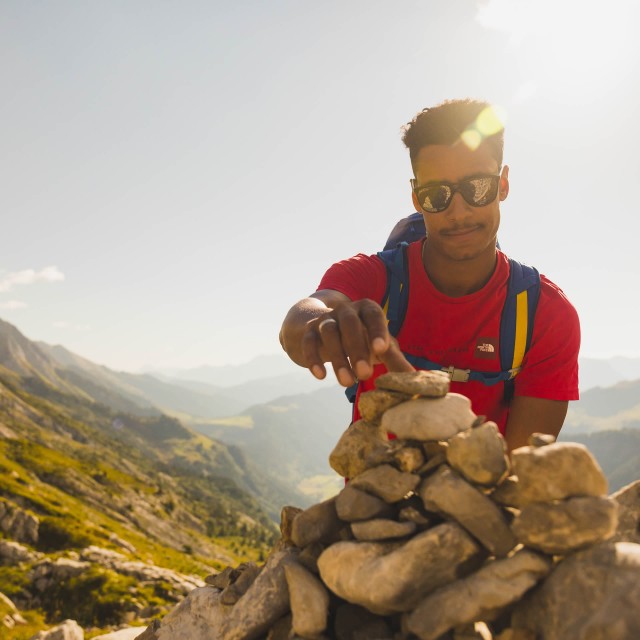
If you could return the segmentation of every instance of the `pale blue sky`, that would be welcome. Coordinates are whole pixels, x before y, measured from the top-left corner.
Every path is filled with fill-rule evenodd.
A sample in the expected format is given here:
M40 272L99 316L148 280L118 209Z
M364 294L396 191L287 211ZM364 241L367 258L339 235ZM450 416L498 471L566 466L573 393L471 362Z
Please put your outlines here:
M327 265L355 253L378 251L396 220L411 212L409 158L400 140L400 127L421 109L447 98L471 96L491 100L506 111L505 162L511 166L511 193L502 207L501 245L514 257L534 265L560 285L578 308L583 326L583 356L640 355L638 278L640 139L639 45L636 33L640 12L637 1L511 0L386 1L378 0L171 1L0 1L0 156L2 233L0 237L0 316L34 339L61 344L90 359L118 369L236 363L279 350L277 335L283 316L294 301L313 291Z

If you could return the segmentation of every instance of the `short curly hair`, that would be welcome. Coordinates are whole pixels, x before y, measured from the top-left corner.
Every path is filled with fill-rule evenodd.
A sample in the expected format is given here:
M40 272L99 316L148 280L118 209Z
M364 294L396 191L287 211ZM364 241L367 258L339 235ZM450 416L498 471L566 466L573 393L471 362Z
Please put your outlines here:
M464 139L463 134L471 134L470 138L478 143L486 141L500 167L502 167L504 139L504 128L495 114L495 110L489 102L467 98L442 102L434 107L425 109L418 113L413 120L403 127L402 141L409 150L411 162L415 175L415 162L420 149L428 145L453 145ZM483 125L487 119L490 125Z

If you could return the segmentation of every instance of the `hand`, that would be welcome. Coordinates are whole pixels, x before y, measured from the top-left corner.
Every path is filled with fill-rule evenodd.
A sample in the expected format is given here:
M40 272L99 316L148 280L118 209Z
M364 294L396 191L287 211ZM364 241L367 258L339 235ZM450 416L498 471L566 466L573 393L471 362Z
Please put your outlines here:
M309 321L302 337L302 349L307 367L316 378L323 379L326 375L325 362L331 363L338 382L343 386L348 387L358 380L368 379L373 373L373 365L382 362L389 371L414 371L413 366L405 359L395 339L389 334L386 318L382 309L376 302L366 300L344 303Z

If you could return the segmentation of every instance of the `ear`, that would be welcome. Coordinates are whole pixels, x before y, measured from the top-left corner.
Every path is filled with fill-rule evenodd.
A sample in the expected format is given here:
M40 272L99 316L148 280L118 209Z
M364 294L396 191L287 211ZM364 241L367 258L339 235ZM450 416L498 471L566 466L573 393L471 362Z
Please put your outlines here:
M502 170L500 179L499 188L499 193L500 201L504 201L508 195L509 191L509 178L508 180L509 169L508 165L505 165Z
M414 191L412 191L412 199L414 207L417 213L419 213L423 214L424 212L417 199L416 195Z

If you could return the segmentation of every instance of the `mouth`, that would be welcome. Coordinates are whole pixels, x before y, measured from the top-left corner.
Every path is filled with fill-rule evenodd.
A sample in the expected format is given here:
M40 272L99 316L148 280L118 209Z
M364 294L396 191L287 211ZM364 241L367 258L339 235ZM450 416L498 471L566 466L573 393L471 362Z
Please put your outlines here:
M474 226L469 226L449 229L441 231L441 234L448 237L459 237L469 235L481 229L480 225L472 225Z

